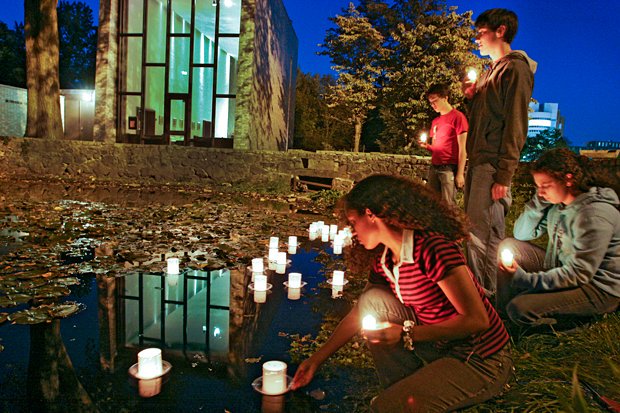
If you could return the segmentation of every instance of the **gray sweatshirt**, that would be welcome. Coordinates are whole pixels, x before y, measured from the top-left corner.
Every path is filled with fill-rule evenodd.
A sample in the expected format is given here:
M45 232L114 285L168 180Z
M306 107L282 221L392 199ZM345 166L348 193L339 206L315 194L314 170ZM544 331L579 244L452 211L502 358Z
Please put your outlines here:
M536 195L525 207L524 211L517 220L514 227L514 238L525 241L540 237L546 231L549 237L544 264L546 271L526 272L519 267L512 281L513 285L535 291L549 291L567 288L571 288L590 283L594 286L616 297L620 297L620 213L617 208L619 201L617 194L610 188L591 187L589 191L578 196L573 202L566 206L562 204L550 204Z

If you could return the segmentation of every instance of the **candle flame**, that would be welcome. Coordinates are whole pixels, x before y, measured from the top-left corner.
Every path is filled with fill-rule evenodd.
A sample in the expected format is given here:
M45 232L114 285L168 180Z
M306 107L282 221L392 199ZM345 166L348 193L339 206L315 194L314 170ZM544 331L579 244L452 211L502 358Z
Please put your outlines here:
M362 328L366 330L372 330L376 329L377 325L375 317L371 315L367 315L363 318L362 323Z
M420 141L422 142L426 142L427 140L427 135L426 133L422 133L420 136Z
M501 259L503 263L506 267L508 267L512 266L514 255L510 250L506 248L501 251Z
M476 70L472 69L470 69L467 74L468 79L472 82L475 82L477 79L478 74L477 74Z

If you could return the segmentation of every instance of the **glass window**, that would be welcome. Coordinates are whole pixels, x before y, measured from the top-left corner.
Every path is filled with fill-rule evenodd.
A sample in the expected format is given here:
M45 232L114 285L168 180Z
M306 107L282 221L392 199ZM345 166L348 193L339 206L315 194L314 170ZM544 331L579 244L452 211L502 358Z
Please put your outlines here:
M149 113L148 127L145 131L148 136L159 136L163 135L164 94L165 88L165 67L146 67L146 74L145 107L150 110L154 111L154 113ZM154 119L154 125L151 124Z
M229 334L230 312L229 310L217 309L209 309L210 326L209 349L212 354L220 357L227 356L229 348Z
M236 94L236 83L239 40L238 38L220 38L219 48L218 63L217 94Z
M157 0L148 0L147 37L147 63L164 63L166 55L166 36L167 8L164 2Z
M238 34L240 30L241 0L220 0L220 33L234 34Z
M142 37L121 37L121 67L123 71L120 77L121 79L121 92L141 92L141 86L142 54Z
M191 19L191 3L187 0L174 0L172 7L172 20L171 25L170 32L174 34L186 34L190 33Z
M236 104L234 98L217 98L216 101L215 128L215 138L234 138L234 125Z
M213 50L215 35L215 26L216 8L211 1L201 1L196 3L195 16L194 45L194 63L201 64L214 63L213 54L214 56Z
M139 112L141 97L139 96L121 96L121 122L120 133L126 135L137 135L139 131L140 114ZM137 295L137 291L126 292L124 293L128 294Z
M188 93L189 77L189 53L190 39L185 37L173 37L170 39L169 72L169 92L174 93Z
M210 38L204 35L196 30L194 33L194 64L212 64L214 61L214 41Z
M143 21L143 8L144 10L143 0L125 0L124 3L125 8L124 13L124 23L121 32L126 33L142 33Z
M202 137L211 137L212 111L213 87L213 68L194 68L193 72L192 95L192 120L194 127L193 134Z

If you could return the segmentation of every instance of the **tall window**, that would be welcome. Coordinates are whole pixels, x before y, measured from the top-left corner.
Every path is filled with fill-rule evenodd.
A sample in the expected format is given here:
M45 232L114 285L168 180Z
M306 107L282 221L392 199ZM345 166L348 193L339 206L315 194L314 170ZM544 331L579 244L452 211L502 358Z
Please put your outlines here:
M126 142L148 141L151 137L163 143L189 144L193 139L220 138L232 138L234 134L234 124L241 4L241 0L122 0L119 51L119 140Z

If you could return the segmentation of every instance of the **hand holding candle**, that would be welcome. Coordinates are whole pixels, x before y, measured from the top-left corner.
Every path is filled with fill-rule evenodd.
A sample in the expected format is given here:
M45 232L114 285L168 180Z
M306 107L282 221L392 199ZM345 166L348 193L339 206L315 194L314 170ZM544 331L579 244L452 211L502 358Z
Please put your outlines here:
M501 251L501 259L502 263L506 268L510 268L513 266L514 260L514 255L510 249L506 248Z
M428 137L426 133L422 133L419 138L419 141L424 144L427 142Z
M478 75L476 70L474 69L470 69L467 74L467 76L468 80L472 83L475 83Z

